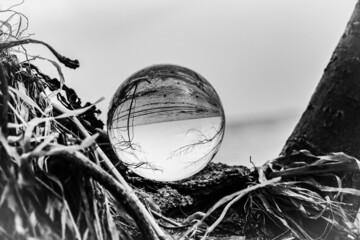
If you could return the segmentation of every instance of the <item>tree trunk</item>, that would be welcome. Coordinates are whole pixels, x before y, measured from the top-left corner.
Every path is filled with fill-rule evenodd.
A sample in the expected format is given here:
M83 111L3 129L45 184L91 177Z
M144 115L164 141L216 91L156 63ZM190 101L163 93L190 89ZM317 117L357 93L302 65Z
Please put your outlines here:
M281 152L281 155L287 156L293 152L303 149L308 150L316 155L321 155L333 152L342 152L360 159L360 1L358 1L344 33L337 46L328 65L325 69L322 77L305 111ZM344 173L341 177L343 180L343 187L347 187L360 189L360 175L356 173ZM347 195L343 201L352 204L350 209L354 218L360 206L360 198ZM323 183L330 185L330 180L322 179Z
M315 91L306 110L282 150L281 155L287 155L295 150L306 149L317 155L332 152L344 152L360 159L360 1L359 1L347 26L346 30L334 52L329 64L326 68L320 82Z

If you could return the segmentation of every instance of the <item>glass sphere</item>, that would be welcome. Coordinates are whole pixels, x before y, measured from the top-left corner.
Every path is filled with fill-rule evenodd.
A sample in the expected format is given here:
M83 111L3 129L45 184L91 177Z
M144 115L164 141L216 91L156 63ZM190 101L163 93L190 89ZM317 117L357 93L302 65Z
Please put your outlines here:
M215 90L207 80L192 70L183 67L172 65L153 65L137 72L124 81L117 90L111 101L107 119L108 134L113 148L119 159L125 164L136 174L146 178L158 181L176 181L190 177L204 168L213 158L218 151L223 138L225 127L225 116L221 102Z

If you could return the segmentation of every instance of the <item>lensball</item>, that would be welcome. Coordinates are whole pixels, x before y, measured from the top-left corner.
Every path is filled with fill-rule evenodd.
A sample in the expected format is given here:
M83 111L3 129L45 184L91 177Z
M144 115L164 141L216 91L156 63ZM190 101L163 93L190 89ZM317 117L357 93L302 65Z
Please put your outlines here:
M212 160L219 149L224 135L225 127L225 117L223 108L219 97L215 90L205 78L190 69L174 65L154 65L143 69L132 75L121 84L111 100L108 115L107 125L109 138L113 148L119 159L136 174L146 178L158 181L178 181L192 176L201 170Z

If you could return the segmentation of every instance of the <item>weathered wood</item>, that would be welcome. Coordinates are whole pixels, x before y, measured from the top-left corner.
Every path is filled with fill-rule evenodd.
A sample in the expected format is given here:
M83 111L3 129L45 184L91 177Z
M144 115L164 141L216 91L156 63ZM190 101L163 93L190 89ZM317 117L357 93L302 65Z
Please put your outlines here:
M329 64L326 68L320 82L315 91L306 110L302 116L283 149L280 155L287 155L296 150L306 149L316 155L325 154L332 152L344 152L359 159L360 157L360 51L360 0L356 6L343 35L334 52ZM360 183L360 177L357 175L348 180L348 184L359 189ZM354 202L354 209L358 209L360 201Z
M329 63L312 97L308 106L280 154L285 156L295 150L307 149L316 155L332 152L344 152L360 159L360 71L360 3L357 3L354 11L343 35L335 50Z
M328 65L325 69L322 77L305 111L281 152L281 155L286 156L290 154L294 151L305 149L316 155L321 155L333 152L343 152L360 159L360 49L360 1L358 1L344 33L339 42L334 52ZM345 172L339 176L343 181L343 187L347 187L360 189L360 177L358 173L349 173ZM354 196L346 195L343 201L352 204L348 209L354 218L360 206L360 198ZM321 224L317 221L312 223L314 234L320 236L326 226L326 221ZM326 185L332 185L330 178L322 178L322 182Z
M219 163L210 163L204 170L192 177L179 182L158 182L136 177L132 174L128 174L127 181L137 188L149 193L160 208L164 212L175 217L182 212L189 214L193 213L195 211L205 211L214 204L217 200L226 195L245 188L247 184L254 181L254 176L250 175L250 170L245 167L239 166L230 166Z

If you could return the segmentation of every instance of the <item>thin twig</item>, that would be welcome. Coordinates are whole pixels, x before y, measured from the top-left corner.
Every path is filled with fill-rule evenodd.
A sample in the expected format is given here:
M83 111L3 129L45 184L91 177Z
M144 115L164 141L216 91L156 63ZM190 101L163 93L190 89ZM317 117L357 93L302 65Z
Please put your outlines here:
M159 213L151 209L150 208L151 213L157 217L162 219L176 227L172 227L164 226L162 227L169 228L184 228L192 225L190 224L188 224L184 225L177 222L171 219L166 217Z

